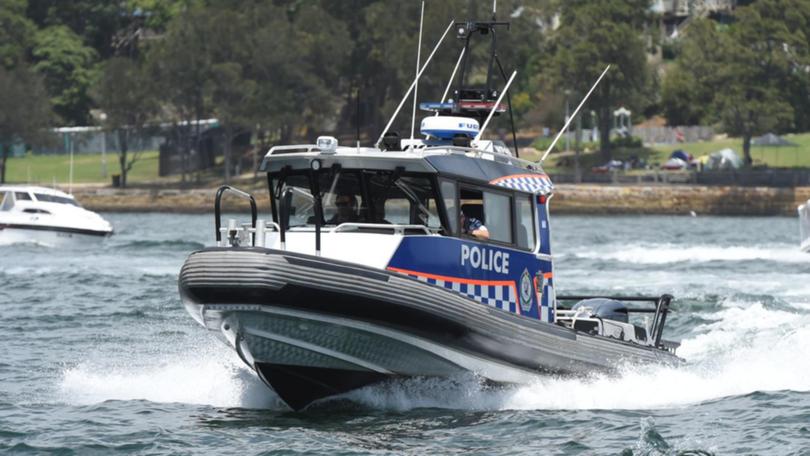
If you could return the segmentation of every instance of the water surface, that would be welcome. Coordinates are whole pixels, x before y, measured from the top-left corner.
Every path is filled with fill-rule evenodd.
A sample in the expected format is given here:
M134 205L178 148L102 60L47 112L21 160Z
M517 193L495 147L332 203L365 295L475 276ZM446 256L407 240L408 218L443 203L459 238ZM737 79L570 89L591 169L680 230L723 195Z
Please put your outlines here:
M0 452L43 454L133 453L142 454L572 454L674 455L701 454L810 454L810 255L798 253L797 221L793 218L650 217L555 217L552 222L558 293L673 294L676 299L665 337L683 342L678 353L689 361L685 368L625 368L619 376L596 375L588 379L540 378L532 385L502 389L484 388L475 378L400 381L355 391L344 398L321 403L302 413L288 412L229 349L196 324L181 307L175 280L186 254L213 242L213 219L203 215L135 214L104 214L116 226L116 235L98 247L60 250L28 245L0 247L0 340L4 356L0 360Z

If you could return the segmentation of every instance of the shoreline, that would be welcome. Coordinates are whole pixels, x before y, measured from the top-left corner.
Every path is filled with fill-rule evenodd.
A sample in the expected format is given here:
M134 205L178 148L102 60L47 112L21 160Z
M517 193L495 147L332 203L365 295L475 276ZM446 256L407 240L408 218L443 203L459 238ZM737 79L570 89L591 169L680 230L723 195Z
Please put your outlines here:
M798 205L810 199L810 187L781 188L761 187L735 187L684 185L636 185L558 184L550 204L551 214L592 215L689 215L693 212L698 215L763 216L783 215L795 216ZM93 211L113 212L212 213L216 188L123 188L89 187L74 188L74 196L85 207ZM262 182L239 186L255 196L259 212L269 213L269 196ZM247 210L249 205L236 198L226 196L223 200L223 211Z

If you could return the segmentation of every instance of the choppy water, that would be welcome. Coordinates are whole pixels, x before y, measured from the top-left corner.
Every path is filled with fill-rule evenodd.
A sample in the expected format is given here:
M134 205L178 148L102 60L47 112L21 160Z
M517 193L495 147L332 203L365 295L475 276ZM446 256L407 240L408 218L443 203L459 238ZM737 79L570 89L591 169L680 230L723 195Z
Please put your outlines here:
M286 412L234 354L190 319L181 307L176 288L176 275L187 253L212 241L212 219L207 216L152 214L106 214L118 231L104 246L58 250L33 246L0 247L0 452L74 454L122 452L144 454L304 454L614 454L631 455L762 454L810 454L810 255L798 254L795 218L557 217L553 220L556 282L561 292L672 293L677 298L666 337L683 342L679 354L690 362L686 368L627 369L618 377L598 376L588 379L539 378L535 384L503 390L485 390L473 379L406 381L368 388L302 413Z

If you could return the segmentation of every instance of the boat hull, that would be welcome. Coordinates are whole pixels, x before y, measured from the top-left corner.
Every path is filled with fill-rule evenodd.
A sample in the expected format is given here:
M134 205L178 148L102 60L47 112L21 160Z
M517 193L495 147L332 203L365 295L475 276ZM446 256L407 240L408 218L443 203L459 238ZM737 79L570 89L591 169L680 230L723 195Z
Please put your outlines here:
M0 224L0 245L23 244L34 244L52 247L91 244L101 242L106 238L113 233L104 231L82 230L47 226L41 225L19 226L6 225Z
M338 394L392 377L432 376L445 377L471 371L490 381L501 383L527 383L538 373L580 374L613 370L623 363L678 363L679 359L665 350L584 334L489 307L449 290L394 273L311 256L260 248L212 248L191 254L180 272L179 287L187 311L205 327L220 333L250 367L291 407L298 410L315 400Z

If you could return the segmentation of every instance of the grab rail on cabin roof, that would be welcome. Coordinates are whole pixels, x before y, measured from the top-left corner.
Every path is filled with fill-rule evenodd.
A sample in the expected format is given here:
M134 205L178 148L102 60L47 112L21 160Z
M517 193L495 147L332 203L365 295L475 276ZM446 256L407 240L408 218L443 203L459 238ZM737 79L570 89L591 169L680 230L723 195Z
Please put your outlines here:
M542 167L538 163L503 154L493 151L469 147L446 145L441 145L437 146L429 146L419 151L422 152L432 152L440 150L445 150L451 154L462 155L468 156L466 154L472 153L476 155L476 158L480 158L484 155L489 155L495 158L503 159L514 165L536 171L542 171Z
M290 145L274 146L268 151L267 155L273 155L280 152L283 153L289 153L304 152L306 153L315 151L315 150L319 151L322 149L320 147L314 144L302 144L300 145Z
M394 231L394 234L404 234L406 230L422 230L428 235L433 234L429 229L429 228L423 225L410 224L406 225L394 224L358 223L349 222L347 223L342 223L329 231L333 233L350 231L354 231L365 228L386 230L390 230Z
M405 150L413 153L417 158L422 158L426 155L432 155L438 152L444 151L450 154L467 156L471 153L475 155L475 158L480 158L486 155L493 157L493 159L502 159L512 165L534 171L544 172L539 163L533 162L497 152L478 148L447 145L426 145L420 148L410 147ZM322 152L321 148L313 144L303 144L299 145L273 146L266 155L277 155L297 153L303 153ZM352 147L346 147L345 150L357 150Z

